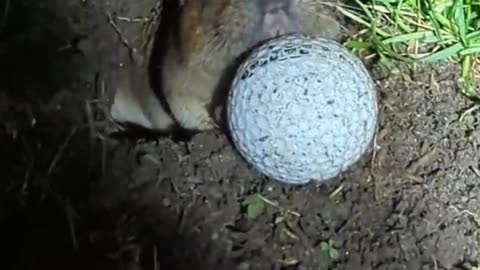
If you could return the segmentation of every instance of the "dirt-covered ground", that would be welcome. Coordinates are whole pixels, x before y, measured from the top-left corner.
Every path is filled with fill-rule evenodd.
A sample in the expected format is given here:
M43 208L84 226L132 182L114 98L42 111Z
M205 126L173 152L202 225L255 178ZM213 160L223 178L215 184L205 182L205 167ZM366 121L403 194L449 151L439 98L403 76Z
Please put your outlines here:
M88 0L2 0L0 4L0 137L1 141L0 222L3 247L1 269L237 269L241 270L334 269L416 270L437 269L474 269L480 259L480 200L479 133L480 116L476 106L460 94L456 82L459 67L446 63L412 73L405 71L388 73L373 65L371 71L381 95L380 129L375 142L375 151L365 159L363 168L356 168L343 177L327 184L293 187L265 179L245 163L221 132L200 133L188 139L169 138L107 137L113 125L105 116L110 90L121 82L123 69L132 67L126 45L138 48L155 26L144 28L150 17L155 21L160 6L155 0L128 1ZM246 218L243 203L247 195L259 193L268 201L266 211L255 220ZM340 256L334 261L320 246L330 240Z

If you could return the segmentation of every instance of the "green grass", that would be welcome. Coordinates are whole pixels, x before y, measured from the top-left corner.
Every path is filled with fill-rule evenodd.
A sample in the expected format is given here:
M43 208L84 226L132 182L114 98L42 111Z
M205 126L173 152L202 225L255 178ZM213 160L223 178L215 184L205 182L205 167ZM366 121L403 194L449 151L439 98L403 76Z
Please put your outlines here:
M347 40L345 45L356 53L373 53L381 63L388 67L392 68L400 62L408 64L412 69L416 69L419 65L439 62L445 60L459 61L462 67L460 83L464 94L473 99L480 100L480 92L473 82L474 75L480 49L480 26L479 9L480 1L464 0L363 0L351 0L352 4L348 6L336 6L341 12L359 25L361 29L356 35Z

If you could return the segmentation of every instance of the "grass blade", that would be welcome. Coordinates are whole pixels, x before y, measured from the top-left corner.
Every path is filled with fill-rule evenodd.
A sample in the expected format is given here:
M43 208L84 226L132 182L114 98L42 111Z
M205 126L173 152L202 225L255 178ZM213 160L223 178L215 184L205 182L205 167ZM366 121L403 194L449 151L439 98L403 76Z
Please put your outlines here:
M406 42L413 41L418 41L424 39L428 39L430 44L430 42L438 42L439 40L432 31L421 31L423 32L419 32L404 34L389 38L383 40L383 43L387 44L392 43Z
M463 46L460 42L450 46L444 49L429 55L420 59L419 61L425 63L432 63L447 59L448 58L455 56L461 49L462 51Z

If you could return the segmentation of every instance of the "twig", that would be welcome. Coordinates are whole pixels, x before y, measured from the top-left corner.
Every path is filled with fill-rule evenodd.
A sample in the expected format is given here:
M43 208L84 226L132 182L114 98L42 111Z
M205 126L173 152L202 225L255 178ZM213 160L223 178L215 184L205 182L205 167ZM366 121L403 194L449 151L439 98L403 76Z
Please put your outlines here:
M121 130L121 131L125 129L120 125L112 118L109 110L110 106L114 103L114 97L110 98L107 94L105 80L101 74L97 73L95 77L95 84L96 94L94 99L90 100L90 104L97 104L97 111L100 111L100 113L103 118L112 129ZM100 134L97 132L97 137Z
M145 157L152 162L157 166L161 166L162 164L162 162L151 154L146 154Z
M378 152L379 147L377 143L379 128L378 126L374 135L373 142L373 149L371 161L371 167L370 165L372 172L373 172L375 168L375 164L377 155L377 150Z
M49 177L55 168L58 162L63 155L70 141L76 133L77 132L79 127L76 127L72 129L71 133L67 137L57 153L51 162L47 173L47 177L48 175Z
M260 194L257 194L259 197L261 199L266 203L283 211L290 214L294 215L298 217L301 217L301 214L297 212L291 210L285 209L279 206L279 204L270 200L266 198Z
M472 166L470 166L470 168L476 176L480 178L480 170Z
M341 185L332 192L331 193L329 196L329 198L333 198L334 197L343 190L344 184L342 183Z
M91 101L86 100L85 103L85 111L89 128L90 132L90 136L91 144L94 144L94 142L93 142L96 136L97 130L94 124L94 115L91 103L89 102Z
M457 212L457 214L455 218L461 216L462 216L465 214L473 219L474 223L479 227L480 227L480 221L479 216L470 211L465 209L463 210L461 210L455 206L450 206L446 209L452 209Z
M435 255L432 255L432 259L434 266L434 270L438 270L438 263L436 258Z
M23 196L27 195L28 191L27 191L29 186L30 178L34 163L33 161L29 161L27 166L24 178L24 181L22 185L21 192L21 193Z
M463 121L463 120L466 116L466 115L470 114L479 109L480 109L480 105L478 104L477 104L473 106L468 109L462 113L459 119L459 121Z
M7 24L8 18L10 16L8 16L10 8L10 0L5 0L4 13L2 19L0 23L0 34L3 31Z
M158 265L158 261L157 263L158 257L158 253L157 255L158 251L156 245L154 247L153 253L154 251L153 262L153 270L159 270Z
M151 20L151 18L147 17L141 17L133 18L122 16L116 16L116 19L127 22L131 23L142 22L147 22Z
M129 43L125 37L123 35L121 31L116 24L111 14L108 10L105 10L106 13L108 17L109 21L109 23L113 28L116 32L121 41L125 46L131 50L135 50L129 45Z
M69 200L67 200L65 204L65 210L66 216L69 226L69 228L71 236L73 249L76 250L78 249L78 243L75 231L76 231L75 226L74 217L75 219L75 212L73 209Z

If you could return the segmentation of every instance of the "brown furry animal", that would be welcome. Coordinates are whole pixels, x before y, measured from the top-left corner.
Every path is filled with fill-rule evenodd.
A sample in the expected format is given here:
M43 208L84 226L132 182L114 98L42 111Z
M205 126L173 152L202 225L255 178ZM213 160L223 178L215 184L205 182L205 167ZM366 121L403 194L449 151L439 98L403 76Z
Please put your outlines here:
M311 0L186 0L175 26L169 29L164 59L161 65L161 86L170 114L161 104L150 89L146 89L144 84L131 84L134 89L117 93L115 107L118 119L131 122L158 131L167 131L177 124L187 130L204 131L218 128L220 113L223 109L232 75L241 56L262 42L280 35L292 33L303 33L333 39L338 37L341 27L322 1Z

